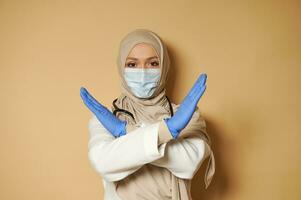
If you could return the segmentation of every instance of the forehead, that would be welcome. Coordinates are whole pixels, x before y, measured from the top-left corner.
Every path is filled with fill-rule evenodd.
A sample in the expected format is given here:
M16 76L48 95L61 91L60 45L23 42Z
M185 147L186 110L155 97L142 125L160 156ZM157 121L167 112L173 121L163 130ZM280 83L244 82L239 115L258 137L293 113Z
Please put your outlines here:
M145 58L156 56L158 57L158 55L155 49L151 44L145 43L138 43L132 48L128 55L128 57Z

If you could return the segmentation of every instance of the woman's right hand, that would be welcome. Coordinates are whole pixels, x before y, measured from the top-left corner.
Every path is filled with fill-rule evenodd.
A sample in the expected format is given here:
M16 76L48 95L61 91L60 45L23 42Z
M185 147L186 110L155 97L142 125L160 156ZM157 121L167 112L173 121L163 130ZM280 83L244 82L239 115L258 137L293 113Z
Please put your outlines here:
M193 114L200 99L206 89L206 85L205 85L207 77L207 75L205 74L201 74L198 79L195 83L193 87L185 98L182 102L179 108L176 112L171 118L165 119L165 121L174 139L176 139L182 130L184 129L191 119Z
M102 124L113 136L118 137L119 137L126 134L126 121L123 121L119 119L114 115L105 107L101 104L91 95L89 93L84 87L80 87L80 95L83 101L88 108L95 114L98 119Z

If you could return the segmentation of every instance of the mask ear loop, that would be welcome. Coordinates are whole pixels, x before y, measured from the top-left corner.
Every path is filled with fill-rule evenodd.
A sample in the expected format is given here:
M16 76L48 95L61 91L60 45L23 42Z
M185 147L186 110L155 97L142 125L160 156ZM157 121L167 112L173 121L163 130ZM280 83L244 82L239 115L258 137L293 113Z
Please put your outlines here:
M136 121L132 113L126 110L118 108L116 104L117 98L113 101L114 112L113 110L113 113L116 117L118 112L122 112L130 116L134 121L136 124Z

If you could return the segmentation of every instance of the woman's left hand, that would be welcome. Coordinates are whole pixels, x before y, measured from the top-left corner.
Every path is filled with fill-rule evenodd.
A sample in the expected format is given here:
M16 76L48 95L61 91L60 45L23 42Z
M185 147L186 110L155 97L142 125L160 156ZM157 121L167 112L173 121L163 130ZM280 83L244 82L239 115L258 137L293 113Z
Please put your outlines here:
M101 104L91 95L89 93L84 87L80 87L80 95L83 101L88 108L95 114L98 119L102 124L113 136L118 137L119 137L126 134L126 121L123 121L119 119L114 115L105 107Z
M176 112L173 117L166 119L165 120L166 123L174 139L176 139L182 130L184 129L191 119L199 101L206 89L206 86L207 74L201 74L198 79L195 83L194 85L182 102L179 108Z

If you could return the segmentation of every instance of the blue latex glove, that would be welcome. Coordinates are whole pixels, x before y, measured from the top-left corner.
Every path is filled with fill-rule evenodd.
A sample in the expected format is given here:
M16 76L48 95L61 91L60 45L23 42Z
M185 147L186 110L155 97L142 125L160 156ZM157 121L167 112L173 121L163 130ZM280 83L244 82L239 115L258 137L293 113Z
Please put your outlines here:
M91 95L89 93L84 87L80 87L80 95L83 101L88 108L95 114L98 119L102 124L113 136L118 137L119 137L126 134L126 121L123 121L119 119L105 107L101 104Z
M174 139L176 139L181 131L184 129L191 119L194 112L198 103L206 88L205 82L206 84L207 75L205 74L201 74L191 90L190 90L188 94L184 99L176 112L173 116L173 117L166 119L164 119Z

